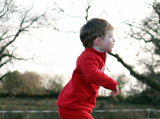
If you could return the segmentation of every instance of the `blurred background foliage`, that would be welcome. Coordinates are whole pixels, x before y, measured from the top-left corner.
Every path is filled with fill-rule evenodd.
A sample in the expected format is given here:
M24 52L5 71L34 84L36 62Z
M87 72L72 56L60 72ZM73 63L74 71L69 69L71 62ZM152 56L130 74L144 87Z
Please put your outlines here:
M10 70L5 76L1 82L1 86L0 87L1 88L0 93L5 94L5 93L10 95L12 96L21 95L22 97L26 95L26 96L39 95L51 95L57 97L58 93L60 92L63 87L63 82L62 84L63 76L59 75L55 75L54 77L50 78L49 76L41 75L35 72L27 72L21 73L17 71L10 72Z

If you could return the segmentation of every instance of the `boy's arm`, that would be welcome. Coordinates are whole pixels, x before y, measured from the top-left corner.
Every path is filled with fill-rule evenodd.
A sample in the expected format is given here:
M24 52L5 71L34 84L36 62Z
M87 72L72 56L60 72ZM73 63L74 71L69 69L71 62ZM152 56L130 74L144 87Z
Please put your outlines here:
M81 70L84 76L87 81L88 82L98 85L102 86L107 89L114 90L116 89L116 91L117 92L116 85L117 87L117 82L107 75L102 72L99 72L98 69L99 64L96 61L95 57L89 56L88 57L84 57L81 62ZM115 96L116 94L115 92Z

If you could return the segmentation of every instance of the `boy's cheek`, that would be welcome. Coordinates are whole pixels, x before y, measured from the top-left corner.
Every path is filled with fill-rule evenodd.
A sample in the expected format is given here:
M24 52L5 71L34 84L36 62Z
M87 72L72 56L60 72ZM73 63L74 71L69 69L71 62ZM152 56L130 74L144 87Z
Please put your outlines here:
M113 46L111 42L108 42L107 44L107 48L108 46L109 48Z

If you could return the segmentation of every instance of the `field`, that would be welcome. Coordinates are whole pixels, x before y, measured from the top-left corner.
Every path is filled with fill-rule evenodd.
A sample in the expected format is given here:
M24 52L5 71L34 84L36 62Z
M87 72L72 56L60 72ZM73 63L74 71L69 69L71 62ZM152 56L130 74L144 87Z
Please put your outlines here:
M56 99L32 99L28 98L24 99L6 98L0 98L0 111L25 111L22 113L15 112L13 113L9 112L5 113L0 113L0 119L59 119L58 113L56 112L54 112L55 111L57 110L57 106L55 105ZM102 100L104 101L97 101L97 103L92 113L91 114L94 118L95 119L144 119L148 117L148 112L146 111L145 111L147 108L154 109L159 108L154 106L148 105L144 105L121 103L115 103L106 101ZM143 111L128 111L110 112L109 111L103 112L95 112L95 110L117 110L128 109L143 109L145 110ZM152 112L152 110L149 114L150 114L150 118L159 118L160 116L160 112ZM54 111L53 112L43 112L41 112L45 110L46 110ZM39 112L28 112L26 111L41 111Z

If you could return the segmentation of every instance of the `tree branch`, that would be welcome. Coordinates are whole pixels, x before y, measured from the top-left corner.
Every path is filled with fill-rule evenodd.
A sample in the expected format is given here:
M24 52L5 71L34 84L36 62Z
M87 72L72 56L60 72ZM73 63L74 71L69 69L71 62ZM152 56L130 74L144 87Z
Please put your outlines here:
M89 0L87 0L87 5L88 5L86 9L86 13L85 20L88 21L88 16L89 10L91 6L89 2Z
M27 15L32 8L33 10L33 7L32 7L26 11L22 20L20 24L20 28L22 29L22 26L25 20Z
M11 59L7 60L4 62L0 64L0 68L1 67L6 64L10 61L10 60Z
M9 74L7 73L1 76L0 77L0 81L7 75Z
M138 73L137 72L133 70L132 66L129 65L123 61L121 57L117 54L109 53L111 56L115 57L118 61L119 62L130 72L130 74L138 80L141 81L141 82L146 84L156 90L160 92L160 83L155 82L153 79L149 78L148 77Z
M5 30L0 37L0 41L4 40L3 39L3 36L7 34L8 30Z
M6 0L5 3L5 4L0 12L0 18L2 18L9 10L9 4L11 4L13 0L11 0L8 4L8 1Z
M1 48L0 53L1 55L3 53L6 48L7 47L14 42L19 35L20 33L24 31L28 28L41 17L45 15L46 12L32 20L30 24L24 27L22 27L25 20L26 16L28 13L32 8L32 7L28 10L26 11L28 12L25 12L24 16L21 22L19 27L20 27L16 34L15 34L13 39L7 43L6 44L6 45Z

